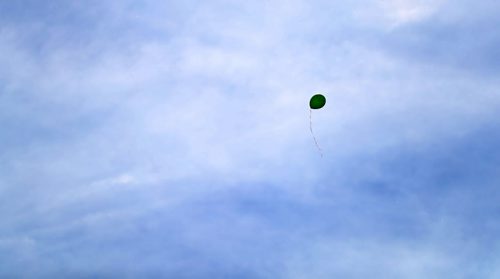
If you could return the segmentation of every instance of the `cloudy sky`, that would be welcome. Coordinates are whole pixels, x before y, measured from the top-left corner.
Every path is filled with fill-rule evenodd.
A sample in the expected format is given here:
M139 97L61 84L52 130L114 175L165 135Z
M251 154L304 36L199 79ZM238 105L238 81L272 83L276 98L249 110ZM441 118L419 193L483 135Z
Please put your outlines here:
M385 278L500 279L500 12L500 2L493 0L259 0L247 1L73 0L0 1L0 278L269 278L278 279ZM320 91L328 98L325 107L312 113L314 131L324 155L319 155L309 130L309 98Z

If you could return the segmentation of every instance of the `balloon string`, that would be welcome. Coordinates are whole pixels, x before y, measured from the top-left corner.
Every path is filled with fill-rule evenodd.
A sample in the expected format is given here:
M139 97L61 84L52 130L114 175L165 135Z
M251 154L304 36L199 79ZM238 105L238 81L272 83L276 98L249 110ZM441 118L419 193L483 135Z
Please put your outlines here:
M321 157L323 157L322 149L320 147L316 139L312 129L312 109L310 109L310 128L311 134L314 140L315 144L318 149L320 153Z

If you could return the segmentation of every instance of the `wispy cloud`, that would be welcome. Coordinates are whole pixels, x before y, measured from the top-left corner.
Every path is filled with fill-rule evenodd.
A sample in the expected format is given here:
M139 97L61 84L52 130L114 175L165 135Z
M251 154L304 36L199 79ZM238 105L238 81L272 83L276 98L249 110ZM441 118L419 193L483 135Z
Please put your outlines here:
M5 276L49 277L99 276L103 277L248 278L424 278L494 278L498 273L498 189L497 114L500 99L496 69L495 3L488 1L477 5L468 1L344 1L164 2L152 1L56 2L41 4L34 0L0 4L0 275ZM327 95L327 107L313 113L315 133L326 155L321 159L309 133L308 98L317 91Z

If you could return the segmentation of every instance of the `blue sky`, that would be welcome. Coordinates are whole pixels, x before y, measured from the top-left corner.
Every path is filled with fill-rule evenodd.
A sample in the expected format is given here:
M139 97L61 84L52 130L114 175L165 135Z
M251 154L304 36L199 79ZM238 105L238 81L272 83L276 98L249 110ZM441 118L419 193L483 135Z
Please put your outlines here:
M500 278L500 149L499 109L500 103L499 3L495 1L446 0L322 1L287 0L257 1L33 1L1 1L0 7L0 277L47 278L390 278ZM308 98L319 91L327 97L326 107L313 113L314 131L325 156L320 157L309 132Z

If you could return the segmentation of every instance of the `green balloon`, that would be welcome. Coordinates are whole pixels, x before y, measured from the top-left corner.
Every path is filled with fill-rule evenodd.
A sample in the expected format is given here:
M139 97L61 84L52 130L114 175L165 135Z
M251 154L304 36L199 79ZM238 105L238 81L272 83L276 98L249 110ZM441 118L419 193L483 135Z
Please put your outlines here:
M326 99L323 95L319 94L315 94L317 95L312 96L310 100L310 108L313 109L318 109L322 108L325 104L326 103Z

